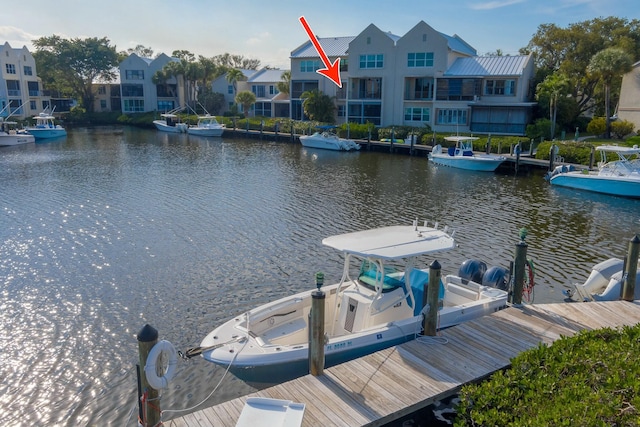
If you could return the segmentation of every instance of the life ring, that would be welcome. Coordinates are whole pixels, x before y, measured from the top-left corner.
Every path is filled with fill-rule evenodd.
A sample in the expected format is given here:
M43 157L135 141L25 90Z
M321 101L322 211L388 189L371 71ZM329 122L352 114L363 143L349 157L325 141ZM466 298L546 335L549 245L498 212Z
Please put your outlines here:
M161 340L154 345L148 355L144 370L147 381L152 388L159 390L168 388L169 381L173 378L176 372L177 360L177 354L175 348L169 341ZM164 353L164 358L168 361L166 370L162 376L159 376L156 368L161 361L161 357Z

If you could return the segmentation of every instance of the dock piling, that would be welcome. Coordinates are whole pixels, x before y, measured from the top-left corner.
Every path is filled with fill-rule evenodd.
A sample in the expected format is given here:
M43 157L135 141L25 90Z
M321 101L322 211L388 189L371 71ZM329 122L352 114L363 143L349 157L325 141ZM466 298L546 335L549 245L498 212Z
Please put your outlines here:
M630 241L627 256L624 274L625 279L623 282L622 287L621 298L626 301L634 301L637 271L638 261L640 249L640 237L636 234Z
M324 328L325 320L325 293L319 289L323 286L324 274L319 271L316 275L316 282L317 290L312 293L312 304L309 322L310 337L309 348L309 371L311 375L316 376L322 375L325 363L325 352L324 354L325 334Z
M526 236L526 231L521 230L520 234L521 241L516 244L515 259L513 270L513 285L510 296L510 302L515 305L520 305L522 302L522 296L524 284L525 272L525 265L527 261L527 250L528 246L526 242L524 241Z
M429 306L429 310L423 315L423 335L428 336L435 336L437 330L438 302L441 274L441 265L436 259L429 265L429 277L427 289L423 294L423 307Z
M142 427L152 427L158 425L161 421L161 412L158 391L151 387L148 382L144 369L149 353L153 347L158 341L158 331L150 325L146 324L137 335L139 354L140 377L139 396L139 413L145 417L141 419Z

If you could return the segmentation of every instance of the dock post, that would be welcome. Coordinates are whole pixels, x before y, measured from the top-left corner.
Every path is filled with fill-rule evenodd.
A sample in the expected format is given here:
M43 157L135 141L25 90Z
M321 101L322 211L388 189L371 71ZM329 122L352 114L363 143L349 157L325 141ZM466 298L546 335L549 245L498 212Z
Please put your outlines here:
M325 293L319 289L323 286L324 274L319 271L316 275L316 282L317 290L312 293L312 302L309 327L310 332L309 353L309 370L311 375L316 376L322 375L325 362L324 345L325 301Z
M590 170L592 170L595 162L595 147L592 145L590 149L589 169Z
M394 152L393 151L394 142L395 138L395 132L394 127L392 127L391 136L390 149L390 153Z
M552 144L550 148L549 155L549 171L553 171L554 169L555 157L557 153L557 146L554 144Z
M293 144L294 140L294 126L293 122L291 123L290 132L291 141Z
M142 421L142 427L152 427L158 425L161 421L161 411L158 391L149 386L144 370L149 353L153 347L158 341L158 331L150 325L146 324L137 335L139 353L140 381L141 385L139 388L142 393L146 393L145 399L139 396L139 413L147 415Z
M278 141L279 122L276 121L274 125L275 141Z
M437 260L434 260L429 267L429 278L427 288L423 294L423 307L429 306L429 308L427 312L423 314L423 335L428 336L435 336L437 329L437 320L439 304L438 302L441 274L441 266Z
M630 240L629 247L625 264L626 264L624 274L625 279L622 286L621 299L628 301L633 301L635 296L635 292L638 262L640 247L640 237L636 234L633 239Z
M261 120L260 127L260 140L264 139L263 138L264 124L265 124L264 120Z
M516 244L515 259L513 270L513 286L511 290L510 302L515 305L520 305L522 302L522 296L524 284L525 272L525 265L527 261L527 250L528 246L525 241L526 235L526 230L521 228L520 233L521 241Z

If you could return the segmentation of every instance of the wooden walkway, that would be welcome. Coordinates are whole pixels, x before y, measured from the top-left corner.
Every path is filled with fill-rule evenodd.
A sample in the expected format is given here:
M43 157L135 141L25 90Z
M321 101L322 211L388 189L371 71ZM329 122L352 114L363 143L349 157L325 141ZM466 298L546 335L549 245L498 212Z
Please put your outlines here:
M247 397L264 397L302 402L306 405L302 426L380 426L422 409L435 401L457 393L462 385L482 379L494 372L510 365L510 359L523 351L535 347L540 343L551 343L563 336L570 336L580 330L640 324L640 302L615 301L611 302L563 303L511 307L497 313L444 330L438 340L420 339L394 347L324 370L324 375L317 377L309 375L175 419L164 424L182 427L235 426Z

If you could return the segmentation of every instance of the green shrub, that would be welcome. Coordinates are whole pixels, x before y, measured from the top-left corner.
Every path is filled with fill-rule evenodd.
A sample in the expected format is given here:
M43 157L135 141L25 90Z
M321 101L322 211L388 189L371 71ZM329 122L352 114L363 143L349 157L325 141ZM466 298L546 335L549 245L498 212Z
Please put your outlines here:
M616 330L608 328L591 331L583 331L570 338L564 337L549 346L541 345L514 358L509 369L495 373L489 379L478 384L467 385L462 388L455 423L456 427L475 426L637 426L640 419L640 325Z
M604 117L594 117L587 126L587 132L594 135L603 135L606 130L606 121Z
M625 120L618 120L611 122L611 129L612 135L618 139L622 139L626 136L630 134L634 131L634 125L632 122Z

